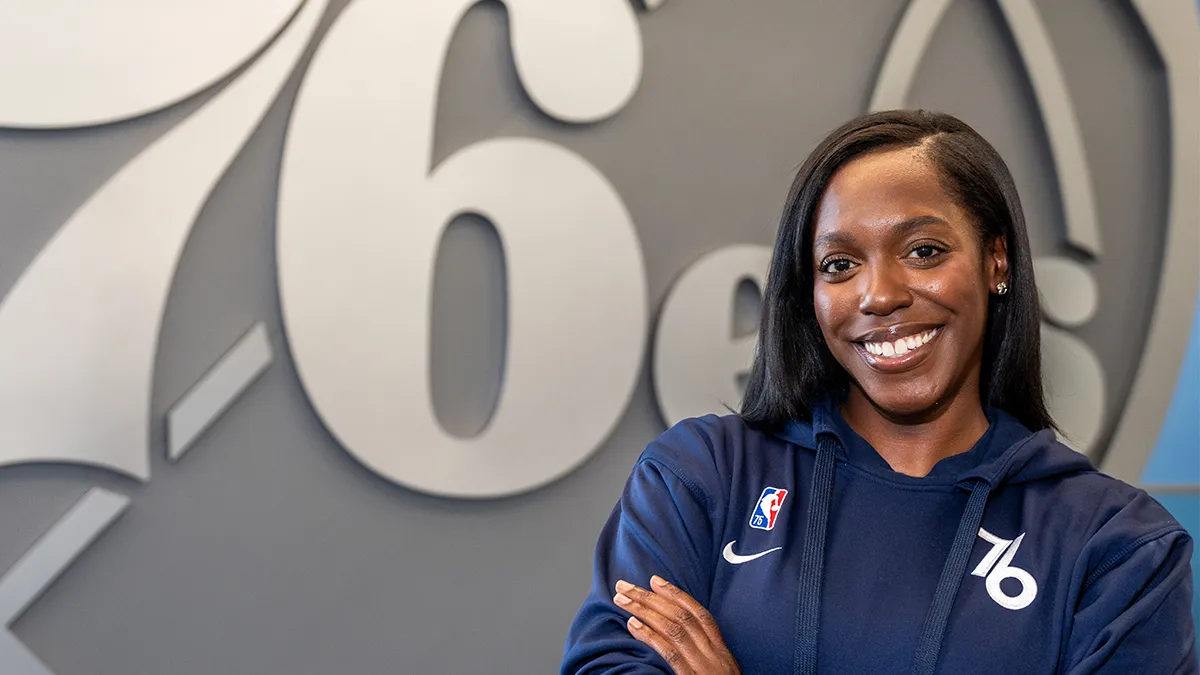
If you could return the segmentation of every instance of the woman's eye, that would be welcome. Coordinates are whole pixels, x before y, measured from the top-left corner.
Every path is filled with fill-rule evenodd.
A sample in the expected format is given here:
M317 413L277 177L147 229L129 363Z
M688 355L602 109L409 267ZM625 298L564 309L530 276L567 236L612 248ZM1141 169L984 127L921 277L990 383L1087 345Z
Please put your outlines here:
M936 246L927 244L916 247L912 250L911 255L923 259L931 258L944 251Z
M836 274L848 271L852 266L852 262L844 258L826 260L821 266L821 272L828 274Z

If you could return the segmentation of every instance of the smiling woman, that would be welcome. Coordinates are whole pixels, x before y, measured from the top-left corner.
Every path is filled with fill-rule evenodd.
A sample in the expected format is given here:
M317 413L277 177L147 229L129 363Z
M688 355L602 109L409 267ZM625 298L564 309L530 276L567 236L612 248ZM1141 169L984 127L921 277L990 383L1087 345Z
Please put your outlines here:
M1005 320L1019 312L1034 314L1027 331L1007 341L1014 351L1027 350L1026 358L1037 364L1039 344L1035 304L1017 302L1010 312L998 298L1001 283L1007 292L1009 269L1008 239L1014 240L1012 258L1027 266L1030 260L1026 244L1003 222L980 226L986 217L963 206L950 194L1004 194L989 171L971 175L941 168L948 146L957 145L960 155L975 151L994 166L1003 166L997 158L963 140L927 135L917 146L872 153L849 162L832 176L813 213L812 282L815 315L826 346L853 383L845 405L847 418L898 472L924 476L940 458L967 450L989 425L980 402L984 340L990 306L997 317L993 327L1001 343L1009 328ZM899 429L892 421L944 415L956 408L939 426L939 443L889 443L882 436ZM1032 404L1021 421L1033 429L1051 426L1043 404L1039 376L1013 380L1018 391L997 393L995 402L1025 394ZM894 141L908 144L922 130L896 124ZM1009 354L1007 359L989 358L987 372L1020 354Z
M1008 168L990 144L964 123L946 114L893 110L853 119L826 137L801 167L785 207L764 295L758 347L741 414L682 420L649 446L636 466L597 546L594 584L569 633L562 673L960 673L1197 673L1190 612L1192 539L1148 494L1096 471L1085 457L1058 443L1042 392L1037 291L1023 216Z

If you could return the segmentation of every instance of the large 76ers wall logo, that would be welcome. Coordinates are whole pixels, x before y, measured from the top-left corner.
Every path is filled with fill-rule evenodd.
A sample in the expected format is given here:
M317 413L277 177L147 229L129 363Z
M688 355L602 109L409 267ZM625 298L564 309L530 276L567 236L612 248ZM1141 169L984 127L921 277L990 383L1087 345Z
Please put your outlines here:
M446 50L463 16L478 0L353 0L318 46L291 114L279 187L276 259L284 328L304 390L324 424L347 451L376 473L413 489L454 497L491 497L527 491L565 475L602 444L620 418L638 377L648 321L646 270L635 226L617 190L585 157L533 138L493 138L464 148L436 165L432 163L437 97ZM0 62L24 65L0 70L0 128L84 127L147 115L245 69L188 118L132 158L67 220L0 303L0 465L39 461L82 463L149 480L149 404L160 329L174 273L196 216L291 74L324 17L330 0L212 0L199 4L145 2L133 13L52 13L52 3L22 3L0 11ZM1147 443L1136 434L1158 427L1180 361L1188 323L1169 316L1193 311L1197 282L1194 191L1200 176L1194 149L1200 142L1200 36L1192 0L1133 0L1167 67L1173 144L1167 241L1157 307L1138 374L1110 447L1136 455ZM506 262L508 319L503 389L489 425L474 438L453 437L436 421L429 389L430 318L434 264L444 227L464 212L485 215L500 234ZM643 68L637 12L628 0L505 0L520 85L541 111L567 124L591 123L618 114L637 91ZM735 404L752 345L728 338L727 313L713 306L744 278L762 284L770 251L762 246L731 246L702 257L678 279L665 301L655 335L652 365L658 404L667 423ZM1031 0L998 0L1033 84L1060 183L1070 244L1094 258L1103 251L1079 125L1051 44ZM1045 296L1048 380L1070 383L1071 401L1055 400L1055 411L1076 447L1093 452L1105 410L1104 372L1088 347L1067 329L1087 322L1097 310L1095 285L1088 268L1066 259L1041 259L1036 263ZM175 460L273 359L264 326L257 324L168 414L169 454ZM0 581L0 627L12 621L71 558L123 510L125 497L95 491L55 528L63 538L47 558L27 556ZM912 0L892 40L870 103L873 108L902 107L926 46L951 0ZM45 41L43 27L52 19L73 50ZM16 658L15 638L0 631L0 654ZM174 53L147 57L147 50L165 45Z
M476 0L427 1L358 0L338 17L313 59L292 115L280 182L277 261L285 329L305 390L324 423L350 453L384 476L416 489L456 496L489 496L523 491L561 476L601 443L621 413L640 364L647 314L644 265L631 218L611 185L587 161L557 146L531 139L494 139L467 148L431 167L434 115L444 55L459 21ZM158 335L173 274L196 215L293 70L326 10L324 0L211 6L201 4L204 15L272 30L295 12L261 55L202 108L130 161L78 210L40 254L0 305L0 375L5 410L0 413L0 463L45 460L97 464L144 480L148 478L148 406ZM499 231L507 258L509 324L504 391L487 430L475 439L458 439L442 431L433 414L428 389L430 290L438 236L454 215L468 211L486 215ZM635 92L641 73L641 47L635 11L625 0L516 0L508 3L515 59L525 89L541 109L568 122L593 122L618 112ZM62 100L47 99L45 82L32 81L4 100L42 102L0 111L0 125L88 125L158 108L219 77L238 62L224 53L207 73L176 73L193 81L148 79L155 98L126 95L125 88L101 87L92 101L67 86ZM175 454L269 357L262 331L251 330L232 358L168 419ZM106 38L104 49L139 54L146 46ZM134 70L141 56L110 59ZM141 79L119 70L106 73L110 80ZM97 66L79 63L81 81ZM150 18L173 13L147 5ZM246 53L260 45L248 39L239 46Z

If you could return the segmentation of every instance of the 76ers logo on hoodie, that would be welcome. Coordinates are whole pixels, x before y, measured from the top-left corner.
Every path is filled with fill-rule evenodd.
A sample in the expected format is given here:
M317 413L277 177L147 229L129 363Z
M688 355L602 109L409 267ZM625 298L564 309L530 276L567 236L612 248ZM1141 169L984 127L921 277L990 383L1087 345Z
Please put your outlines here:
M752 528L764 530L771 530L774 526L784 500L788 493L785 489L766 487L758 501L749 523Z

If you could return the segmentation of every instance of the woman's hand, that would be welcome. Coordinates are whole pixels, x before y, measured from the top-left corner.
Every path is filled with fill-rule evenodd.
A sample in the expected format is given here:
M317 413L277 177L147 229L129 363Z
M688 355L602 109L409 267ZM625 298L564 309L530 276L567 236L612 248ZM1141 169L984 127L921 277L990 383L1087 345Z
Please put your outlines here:
M658 576L652 576L651 581L652 592L622 580L617 582L614 603L633 615L626 623L632 636L654 649L669 665L676 675L740 675L740 668L724 643L713 616L692 597Z

